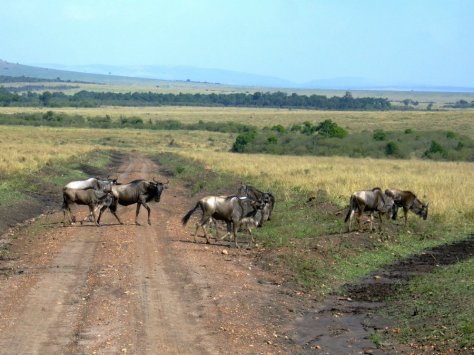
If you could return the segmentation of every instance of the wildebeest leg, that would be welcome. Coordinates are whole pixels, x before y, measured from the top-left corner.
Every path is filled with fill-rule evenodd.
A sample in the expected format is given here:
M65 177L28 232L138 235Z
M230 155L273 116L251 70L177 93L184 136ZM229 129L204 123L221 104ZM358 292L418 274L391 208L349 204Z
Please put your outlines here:
M361 232L362 231L361 224L361 218L363 217L365 209L365 206L360 206L359 209L359 213L357 217L358 226L358 230ZM372 223L370 226L371 230L372 228Z
M350 233L352 229L351 226L352 228L352 222L355 211L350 206L350 210L348 220L348 232Z
M209 223L210 217L205 215L203 215L200 221L196 223L196 227L194 235L194 242L196 242L196 237L200 226L202 228L204 232L204 236L206 239L206 243L209 244L210 244L210 239L208 236L207 229L206 231L205 225Z
M229 236L230 238L231 234L232 228L231 222L226 221L227 233L221 238L219 239L223 240ZM228 240L231 241L231 239Z
M218 240L219 239L218 226L217 221L215 219L211 218L210 217L208 224L209 228L211 228L211 224L215 225L214 226L215 232L215 240Z
M383 229L383 221L382 214L379 210L378 212L379 218L380 219L380 223L379 230L382 231Z
M206 244L210 244L210 239L208 235L208 234L206 227L207 223L208 225L209 220L208 220L203 223L201 223L201 226L204 232L204 233L206 240Z
M138 201L136 210L135 223L137 225L141 225L138 222L137 217L138 219L139 212L141 205L140 201L139 203Z
M236 222L233 222L233 227L232 232L235 242L235 246L240 249L240 248L237 241L237 232L239 228L240 223Z
M151 225L150 216L151 210L149 206L146 203L142 203L145 208L147 209L148 215L148 224ZM137 215L138 217L138 212Z
M116 213L116 207L114 207L113 205L109 207L110 212L111 212L122 226L123 223L120 219ZM100 224L100 220L103 212L108 208L107 206L103 206L100 210L99 216L97 220L97 223Z
M404 224L405 228L407 224L407 219L408 209L404 207L403 206L404 218Z
M67 213L68 217L69 224L72 224L71 214L72 214L71 210L69 206L70 205L68 205L63 208L64 217L63 220L63 225L66 225L66 215Z
M90 212L90 213L89 217L92 213L94 224L95 222L96 226L99 226L99 222L98 224L96 217L95 210L92 206L89 206Z

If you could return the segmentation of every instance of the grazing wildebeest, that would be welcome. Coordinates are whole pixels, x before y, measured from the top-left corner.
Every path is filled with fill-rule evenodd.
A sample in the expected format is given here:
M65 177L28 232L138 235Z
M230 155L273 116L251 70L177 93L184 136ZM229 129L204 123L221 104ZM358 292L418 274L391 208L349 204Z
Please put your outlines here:
M149 181L141 179L135 180L126 184L112 185L112 193L114 197L113 203L108 207L120 224L123 224L116 213L118 204L126 206L137 204L135 220L136 225L140 225L137 220L141 206L143 205L148 211L148 224L151 225L150 216L150 209L146 202L152 201L159 202L165 186L169 181L162 183L153 178L153 181ZM98 221L99 222L103 212L108 206L103 206L100 211Z
M263 192L254 187L253 186L241 183L236 196L245 196L250 198L254 200L266 202L267 206L265 210L263 220L259 226L263 226L263 221L271 220L272 213L275 203L275 198L272 193L268 192Z
M395 206L395 211L392 219L396 220L397 216L398 208L401 207L403 208L405 224L406 227L407 221L407 215L409 210L411 210L417 215L423 218L423 220L426 220L428 215L428 204L429 203L425 204L418 199L415 194L410 191L403 191L396 189L386 189L385 194L389 196L394 200Z
M249 218L255 215L258 210L263 208L263 203L247 197L240 197L233 195L229 196L208 196L199 200L193 208L188 211L182 219L183 225L186 225L190 217L196 210L200 208L202 212L202 216L200 220L196 225L196 229L194 235L194 240L196 243L196 238L199 227L203 228L205 235L206 243L210 244L210 239L206 230L206 226L212 219L224 221L227 226L227 233L224 238L232 233L236 247L239 247L237 239L237 232L243 218Z
M392 217L394 212L394 203L393 199L382 192L380 188L375 188L371 190L364 190L355 192L351 195L349 209L345 219L345 222L349 221L348 230L350 233L351 229L352 219L355 213L358 213L357 221L358 221L359 230L361 230L360 220L365 212L370 212L370 230L373 231L372 212L378 212L380 220L380 230L382 230L382 214L388 213L388 217Z
M96 218L95 209L110 206L112 203L114 198L110 191L99 190L89 189L84 190L78 189L65 188L63 191L63 203L62 207L64 215L63 224L66 225L66 212L68 212L69 222L71 224L73 220L72 213L70 207L73 203L80 205L87 205L89 208L89 219L92 215L94 223L98 226L99 222Z
M106 180L103 180L97 177L98 178L91 178L84 180L74 181L70 182L64 186L64 189L69 188L76 189L80 189L84 190L88 189L101 190L105 190L111 186L117 183L117 179L109 179L109 177L108 176Z

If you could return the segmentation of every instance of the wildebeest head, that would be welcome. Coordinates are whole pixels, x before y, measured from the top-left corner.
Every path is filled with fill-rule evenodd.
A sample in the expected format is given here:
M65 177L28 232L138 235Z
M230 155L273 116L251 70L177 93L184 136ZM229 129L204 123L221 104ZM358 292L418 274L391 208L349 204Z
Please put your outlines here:
M161 195L164 189L168 187L164 186L169 183L169 180L165 183L158 181L154 178L153 177L153 181L149 181L149 184L147 188L147 191L152 198L155 202L159 202L161 197Z
M380 189L376 188L380 193L382 200L383 205L381 209L380 209L383 213L387 214L387 218L389 219L393 219L397 211L397 207L393 199L382 192Z
M412 206L412 209L415 214L423 218L423 220L426 220L428 215L428 204L429 203L425 204L420 201L421 200L415 199Z

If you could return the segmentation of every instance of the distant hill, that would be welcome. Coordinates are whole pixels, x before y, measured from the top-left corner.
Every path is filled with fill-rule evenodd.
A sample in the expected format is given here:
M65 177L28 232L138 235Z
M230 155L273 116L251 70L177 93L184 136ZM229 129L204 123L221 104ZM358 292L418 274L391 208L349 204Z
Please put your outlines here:
M54 80L59 79L63 81L74 81L96 83L123 83L123 84L140 82L140 81L148 83L159 80L152 80L144 78L133 78L116 75L107 75L72 71L38 67L12 63L7 62L0 59L0 75L7 76L22 76L43 79L49 79Z
M191 83L230 86L231 87L237 86L239 90L248 90L261 91L267 89L280 89L284 91L293 90L348 90L397 92L395 91L442 92L474 93L474 87L433 86L406 84L383 85L371 82L363 78L351 77L344 77L316 80L312 80L305 83L295 83L281 78L227 70L199 68L187 66L162 66L146 65L124 66L98 65L73 65L47 64L41 67L10 63L6 61L0 60L0 76L21 76L55 80L68 81L115 84L138 84L155 85L168 84L172 82L179 83Z
M148 65L122 66L100 65L77 65L73 66L67 65L47 64L48 67L64 70L82 72L91 72L106 75L110 74L129 77L134 77L172 81L185 81L240 86L255 86L275 88L295 88L299 85L289 81L274 77L227 70L200 68L188 66L170 66Z

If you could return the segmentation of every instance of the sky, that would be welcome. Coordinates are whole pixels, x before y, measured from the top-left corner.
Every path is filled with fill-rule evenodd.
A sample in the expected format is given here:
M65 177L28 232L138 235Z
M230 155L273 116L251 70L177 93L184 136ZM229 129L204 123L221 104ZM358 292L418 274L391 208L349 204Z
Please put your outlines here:
M164 65L222 69L276 77L298 83L337 78L355 78L381 85L412 83L419 85L474 87L474 1L468 0L183 0L0 0L0 59L15 63L34 65L49 63L68 65L106 64L111 65Z

